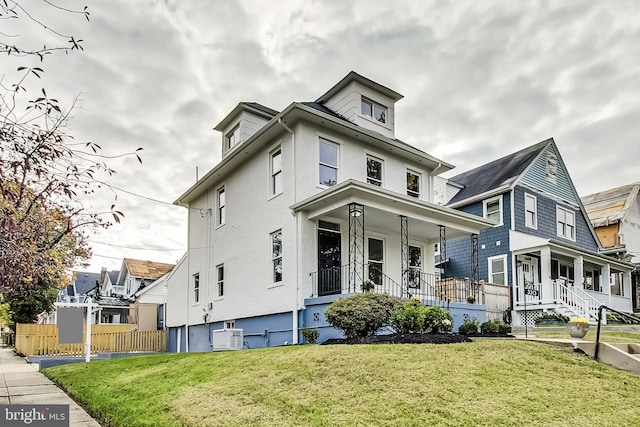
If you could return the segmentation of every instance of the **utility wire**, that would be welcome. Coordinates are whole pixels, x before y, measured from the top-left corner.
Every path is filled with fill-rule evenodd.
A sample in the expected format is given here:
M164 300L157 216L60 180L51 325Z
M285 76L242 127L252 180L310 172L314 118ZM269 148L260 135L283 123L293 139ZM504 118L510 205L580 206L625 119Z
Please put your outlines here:
M173 251L186 250L186 248L163 248L157 247L153 248L145 247L136 247L121 245L114 244L110 243L102 242L91 240L89 240L89 242L102 245L115 247L120 248L138 250L163 251Z

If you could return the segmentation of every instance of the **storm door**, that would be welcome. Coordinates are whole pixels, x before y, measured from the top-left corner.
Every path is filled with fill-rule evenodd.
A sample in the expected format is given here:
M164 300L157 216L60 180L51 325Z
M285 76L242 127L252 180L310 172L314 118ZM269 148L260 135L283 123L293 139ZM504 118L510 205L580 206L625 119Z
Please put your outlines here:
M321 296L341 293L341 240L340 225L324 221L318 221L318 295Z

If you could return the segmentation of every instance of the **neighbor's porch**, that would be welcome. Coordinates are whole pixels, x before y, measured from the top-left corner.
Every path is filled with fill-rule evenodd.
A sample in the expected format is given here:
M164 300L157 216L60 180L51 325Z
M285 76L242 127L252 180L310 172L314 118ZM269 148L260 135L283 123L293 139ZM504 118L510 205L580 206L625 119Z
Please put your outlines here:
M598 309L602 304L619 311L632 312L631 275L632 265L596 254L579 251L552 243L545 246L529 249L521 249L513 253L515 270L513 298L514 316L514 324L533 325L536 318L546 311L552 310L568 317L585 317L592 323L597 322Z

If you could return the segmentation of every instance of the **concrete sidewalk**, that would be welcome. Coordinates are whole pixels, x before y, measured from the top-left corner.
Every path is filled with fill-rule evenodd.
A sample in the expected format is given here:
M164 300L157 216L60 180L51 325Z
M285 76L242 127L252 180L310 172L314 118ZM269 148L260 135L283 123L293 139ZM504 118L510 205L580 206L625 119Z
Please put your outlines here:
M15 354L13 348L0 346L0 404L69 404L70 426L84 426L101 427L98 423L77 404L51 381L38 371L38 364L28 364L25 359Z

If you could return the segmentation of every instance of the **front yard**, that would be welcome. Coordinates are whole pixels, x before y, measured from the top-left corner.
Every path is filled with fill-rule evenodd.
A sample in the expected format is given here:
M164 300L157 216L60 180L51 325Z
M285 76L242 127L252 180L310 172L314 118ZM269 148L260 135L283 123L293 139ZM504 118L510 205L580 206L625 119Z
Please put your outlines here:
M640 425L640 377L597 363L578 353L544 344L511 340L479 340L472 343L437 345L430 344L327 346L308 345L215 353L167 354L140 356L49 368L44 372L72 394L103 424L116 426L291 425L309 426L364 425L502 425L506 426L537 425Z

